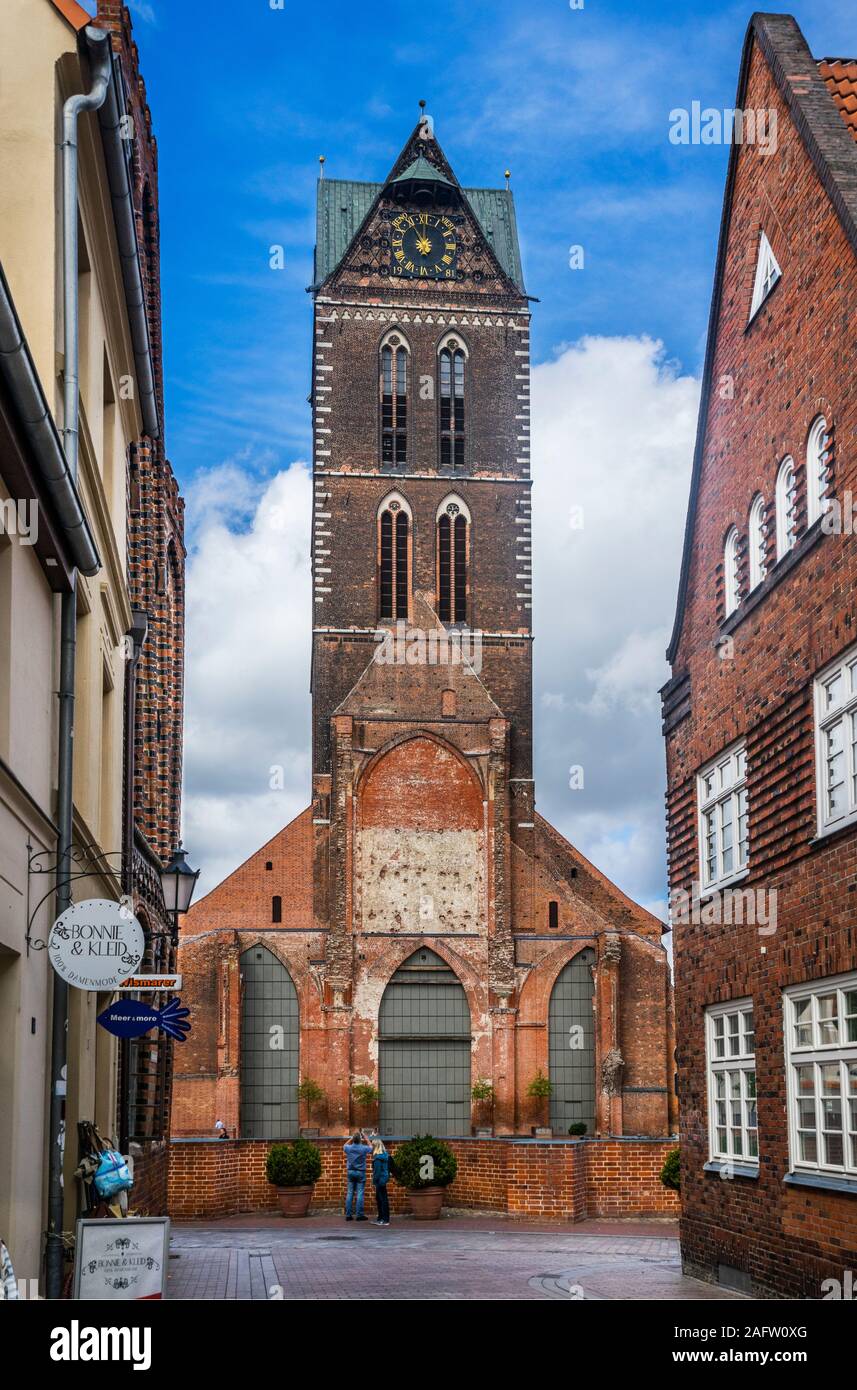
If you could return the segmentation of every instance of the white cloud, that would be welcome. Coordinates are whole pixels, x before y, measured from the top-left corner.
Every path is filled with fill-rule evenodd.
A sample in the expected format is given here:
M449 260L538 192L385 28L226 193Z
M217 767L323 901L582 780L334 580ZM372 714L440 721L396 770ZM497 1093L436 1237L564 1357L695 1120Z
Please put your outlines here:
M190 549L187 571L187 676L185 770L185 835L191 857L203 867L198 896L207 891L309 803L311 782L309 705L310 603L309 540L311 485L307 465L297 462L267 481L254 479L245 462L234 460L197 476L188 494ZM271 790L272 769L283 768L282 790Z
M533 370L535 707L535 766L539 809L597 865L638 901L659 904L664 897L663 751L656 689L668 675L663 655L674 607L699 385L665 361L659 344L646 338L587 338ZM260 457L247 451L196 477L188 493L188 669L185 821L188 846L204 871L200 892L208 890L309 802L310 792L309 664L311 615L309 557L310 478L303 463L259 482ZM569 789L569 766L584 766L584 788ZM269 789L270 767L284 767L285 790ZM582 508L583 529L573 529L568 519L574 507Z
M144 23L156 26L158 22L156 12L154 6L147 0L127 0L128 6L132 14Z
M669 673L663 656L674 611L698 400L698 382L665 361L660 344L648 338L591 338L564 349L554 360L535 367L532 376L534 617L535 771L539 809L597 865L638 901L657 902L664 896L664 756L657 691ZM570 789L569 768L583 766L583 788Z
M587 669L585 675L594 687L589 699L580 703L577 708L587 714L604 717L625 710L634 715L647 714L657 708L658 690L667 675L664 654L670 635L670 628L664 626L645 633L634 631L628 634L604 664L594 669Z

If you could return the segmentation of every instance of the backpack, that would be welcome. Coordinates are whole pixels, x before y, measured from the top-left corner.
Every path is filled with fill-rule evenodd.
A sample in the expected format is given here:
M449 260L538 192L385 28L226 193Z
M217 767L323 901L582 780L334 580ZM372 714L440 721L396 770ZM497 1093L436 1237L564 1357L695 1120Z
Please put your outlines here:
M93 1180L98 1195L104 1199L110 1199L123 1190L128 1190L134 1185L125 1158L115 1150L106 1150L101 1154Z

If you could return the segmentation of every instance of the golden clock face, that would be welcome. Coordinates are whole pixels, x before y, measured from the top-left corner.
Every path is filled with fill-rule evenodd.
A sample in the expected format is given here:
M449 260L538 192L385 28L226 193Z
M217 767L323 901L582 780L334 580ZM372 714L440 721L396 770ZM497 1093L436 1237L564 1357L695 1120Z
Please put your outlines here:
M392 275L411 278L455 279L458 248L456 227L447 215L431 212L403 213L396 217L392 224Z

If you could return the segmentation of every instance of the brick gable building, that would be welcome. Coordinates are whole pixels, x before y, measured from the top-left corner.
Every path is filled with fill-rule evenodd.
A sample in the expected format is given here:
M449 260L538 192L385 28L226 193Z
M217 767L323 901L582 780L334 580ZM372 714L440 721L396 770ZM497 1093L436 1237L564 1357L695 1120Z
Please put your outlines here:
M667 1136L673 1130L671 991L662 924L623 895L536 813L532 769L532 668L529 413L529 301L524 289L511 191L461 188L424 117L382 184L318 181L313 368L313 781L311 806L192 909L182 929L181 966L195 1021L176 1080L173 1134L210 1134L216 1118L241 1137L267 1139L313 1125L339 1133L359 1119L378 1120L383 1132L470 1136L472 1125L487 1122L497 1135L525 1134L549 1115L527 1092L538 1071L551 1078L550 1124L559 1137L576 1121L591 1135ZM361 1111L352 1090L360 1082L380 1090L380 1113ZM324 1099L312 1106L298 1100L297 1081L309 1078L323 1087ZM470 1096L477 1079L493 1087L493 1109ZM286 1031L273 1054L268 1035L279 1026Z
M836 507L849 510L856 485L853 326L857 317L857 62L813 59L793 18L758 14L749 23L735 108L764 116L765 139L733 144L728 172L675 630L668 655L674 675L663 691L667 747L670 868L674 912L679 1094L682 1118L682 1248L688 1270L767 1294L820 1298L822 1279L837 1278L857 1259L857 946L851 897L857 866L857 659L854 594L857 564L852 524L837 525Z
M140 970L156 973L175 971L176 955L172 920L165 909L159 874L179 841L181 825L184 669L184 502L165 447L158 172L158 150L129 10L120 0L99 0L95 26L109 30L125 98L133 207L158 433L142 435L128 450L126 471L127 581L133 615L131 660L126 661L124 762L123 887L146 934L146 953ZM162 1212L166 1209L169 1130L174 1043L157 1031L119 1044L116 1132L123 1150L134 1158L134 1207L139 1212ZM142 995L146 1002L163 1005L164 995Z

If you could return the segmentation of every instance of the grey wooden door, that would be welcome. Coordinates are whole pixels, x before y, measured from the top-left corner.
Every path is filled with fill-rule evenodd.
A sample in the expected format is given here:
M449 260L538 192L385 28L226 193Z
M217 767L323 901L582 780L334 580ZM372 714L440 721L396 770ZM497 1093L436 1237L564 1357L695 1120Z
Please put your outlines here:
M566 1135L570 1124L581 1121L587 1124L587 1132L593 1135L595 1124L595 1064L593 1007L594 985L591 969L595 962L595 952L587 947L564 967L557 978L551 996L549 1012L549 1043L550 1077L553 1087L550 1110L551 1126L557 1135Z
M422 947L395 972L383 995L379 1013L380 1076L380 1124L384 1134L409 1136L429 1133L438 1137L470 1134L470 1086L471 1052L470 1015L464 990L452 969L432 951Z
M254 946L241 954L242 1000L240 1057L240 1132L242 1137L276 1139L292 1138L298 1135L299 1025L298 1000L293 982L285 966L264 946Z

